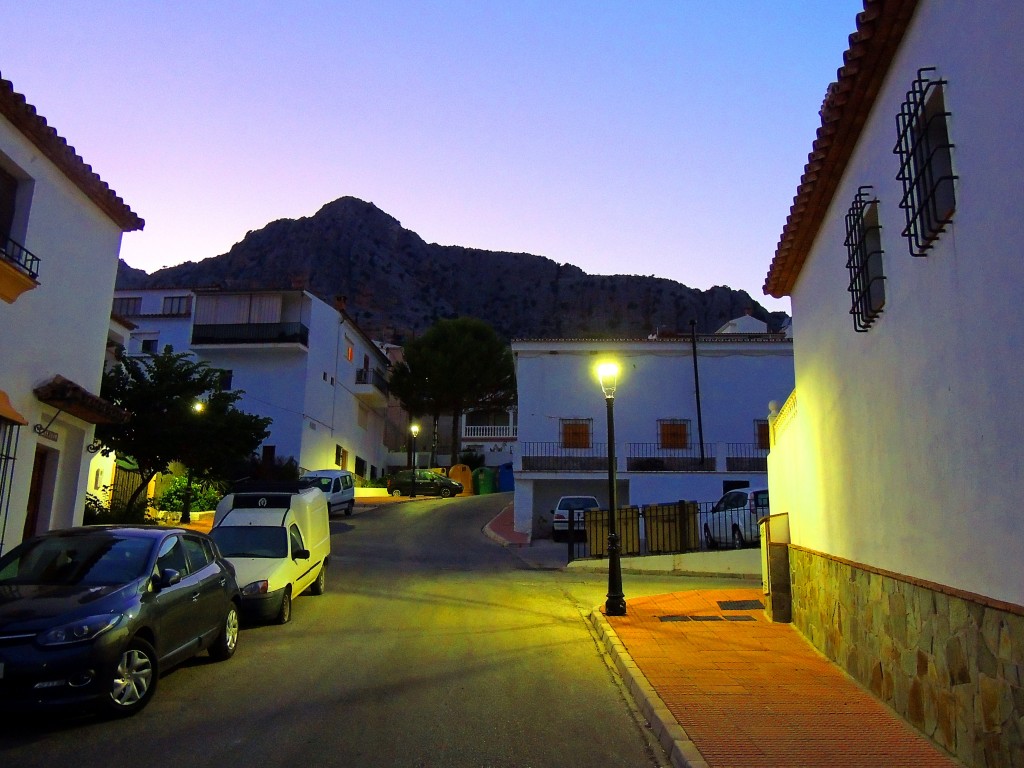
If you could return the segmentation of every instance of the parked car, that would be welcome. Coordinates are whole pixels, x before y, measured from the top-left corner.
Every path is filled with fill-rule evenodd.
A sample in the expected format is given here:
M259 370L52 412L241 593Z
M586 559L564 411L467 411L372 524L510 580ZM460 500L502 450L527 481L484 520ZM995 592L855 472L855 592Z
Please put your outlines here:
M767 489L738 489L727 492L719 499L708 513L703 526L705 545L710 548L758 546L760 542L759 519L769 514L769 493Z
M393 496L410 496L414 491L416 495L433 495L447 498L462 493L464 488L462 484L443 475L427 470L415 470L415 486L413 480L413 470L404 470L398 472L388 480L388 492Z
M176 528L120 526L92 526L50 532L24 541L0 558L0 706L14 710L96 704L110 714L121 716L136 714L152 700L162 671L206 649L215 660L226 660L235 653L238 641L240 595L231 566L221 556L214 542L202 533Z
M584 511L601 508L594 496L562 496L552 511L553 518L552 527L552 538L557 541L567 535L569 514L573 516L573 527L574 535L584 531Z
M347 516L351 515L354 507L355 491L355 477L352 472L345 470L327 469L308 472L299 479L299 487L318 487L326 496L330 513L341 511Z
M325 592L326 576L331 550L329 515L325 495L315 488L300 488L296 482L258 489L253 486L228 494L218 503L210 535L234 568L241 592L243 614L247 617L284 624L291 620L293 599L306 591L313 595L321 595Z

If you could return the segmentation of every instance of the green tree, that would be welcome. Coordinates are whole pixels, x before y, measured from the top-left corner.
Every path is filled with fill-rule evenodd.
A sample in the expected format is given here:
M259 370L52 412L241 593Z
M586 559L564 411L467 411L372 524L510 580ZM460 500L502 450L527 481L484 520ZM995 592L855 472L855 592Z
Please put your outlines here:
M441 319L422 335L404 347L404 362L397 364L392 373L390 389L412 416L431 415L435 424L442 413L452 414L451 456L458 456L460 449L460 424L463 413L475 409L504 409L516 404L516 394L514 364L510 348L486 322L473 318Z
M160 354L143 356L120 356L119 363L104 373L100 395L131 414L126 423L96 425L96 436L104 446L103 452L133 457L143 481L126 504L130 510L138 504L138 497L157 474L168 472L170 463L177 460L186 466L189 484L193 478L205 480L228 479L222 475L231 463L250 455L269 434L270 419L249 415L235 409L234 404L243 394L241 390L221 391L223 371L196 360L188 353L175 353L169 346ZM187 503L182 520L188 521Z

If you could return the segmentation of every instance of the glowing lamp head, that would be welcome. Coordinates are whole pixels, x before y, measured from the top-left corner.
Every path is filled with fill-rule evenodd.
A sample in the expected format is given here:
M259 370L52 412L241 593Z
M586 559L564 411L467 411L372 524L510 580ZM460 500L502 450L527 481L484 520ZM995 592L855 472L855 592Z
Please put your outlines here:
M596 371L602 390L606 398L613 398L616 391L617 381L617 377L621 368L617 363L608 361L598 364Z
M205 404L201 401L196 401L192 406L192 410L197 413L202 413L205 409Z
M420 426L417 424L410 424L410 432L414 438L418 437L420 430Z

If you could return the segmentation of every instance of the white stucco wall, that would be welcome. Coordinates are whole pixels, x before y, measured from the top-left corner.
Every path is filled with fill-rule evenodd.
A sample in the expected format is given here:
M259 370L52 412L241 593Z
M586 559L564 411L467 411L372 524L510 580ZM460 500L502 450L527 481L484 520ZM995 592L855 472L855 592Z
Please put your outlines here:
M839 557L1024 605L1024 582L1016 565L1024 561L1024 519L1019 506L1024 490L1020 442L1024 424L1024 388L1018 356L1024 342L1019 306L1024 270L1020 253L1024 96L1016 85L1024 74L1017 32L1024 27L1024 6L1018 3L926 3L918 10L791 297L797 324L795 343L797 415L773 450L770 464L773 512L789 511L793 543ZM925 259L911 257L901 232L905 225L897 170L895 117L919 68L931 66L948 82L945 96L957 183L957 208L952 225ZM855 333L850 315L843 218L860 185L872 185L880 202L886 297L885 311L868 333Z
M39 524L40 529L81 522L85 491L82 455L84 444L91 440L94 426L63 413L48 428L59 435L55 441L35 435L32 428L36 423L48 424L56 411L38 401L31 390L59 374L98 394L109 321L109 313L122 230L4 119L0 118L0 162L17 176L33 179L27 221L20 215L15 221L13 236L40 259L38 287L21 295L13 304L0 303L0 322L5 330L0 336L0 388L9 395L13 407L30 422L20 430L3 544L4 551L22 539L36 444L49 451L53 468L46 485Z

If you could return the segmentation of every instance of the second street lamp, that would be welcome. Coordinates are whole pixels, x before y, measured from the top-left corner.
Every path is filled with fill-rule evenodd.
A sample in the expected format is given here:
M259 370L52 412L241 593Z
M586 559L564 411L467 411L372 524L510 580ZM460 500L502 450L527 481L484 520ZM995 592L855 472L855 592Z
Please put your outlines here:
M410 425L410 430L412 437L412 482L410 496L411 498L416 496L416 477L418 465L417 448L416 442L420 429L419 425L414 423Z
M606 402L607 418L609 503L608 520L608 590L605 611L606 615L615 616L626 615L626 605L622 585L619 538L616 525L617 491L614 422L614 400L619 370L618 364L611 362L598 364L597 373Z

